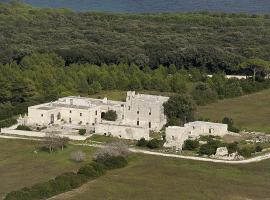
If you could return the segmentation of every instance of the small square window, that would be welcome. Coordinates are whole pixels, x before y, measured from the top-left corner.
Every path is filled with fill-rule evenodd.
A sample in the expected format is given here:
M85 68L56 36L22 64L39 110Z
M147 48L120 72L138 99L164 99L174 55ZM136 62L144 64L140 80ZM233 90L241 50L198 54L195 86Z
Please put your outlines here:
M149 115L151 115L151 112L149 112Z
M137 111L137 114L139 114L139 111Z
M43 114L41 114L41 117L43 117Z
M72 113L71 109L69 112L70 113Z
M82 116L82 113L80 113L80 116Z

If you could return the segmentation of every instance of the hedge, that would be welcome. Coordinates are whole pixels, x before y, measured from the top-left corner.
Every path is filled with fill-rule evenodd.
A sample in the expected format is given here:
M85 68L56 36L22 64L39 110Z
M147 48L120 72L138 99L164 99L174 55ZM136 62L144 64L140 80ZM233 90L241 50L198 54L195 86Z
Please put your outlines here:
M58 176L53 179L43 183L36 184L29 188L24 188L20 190L11 192L7 194L4 200L37 200L49 198L56 195L61 193L66 192L79 187L83 184L87 182L88 180L96 178L102 175L106 172L106 169L112 169L124 167L128 164L127 160L121 156L116 157L111 157L107 159L104 163L95 162L95 161L89 164L83 166L79 169L77 173L71 172L65 173Z

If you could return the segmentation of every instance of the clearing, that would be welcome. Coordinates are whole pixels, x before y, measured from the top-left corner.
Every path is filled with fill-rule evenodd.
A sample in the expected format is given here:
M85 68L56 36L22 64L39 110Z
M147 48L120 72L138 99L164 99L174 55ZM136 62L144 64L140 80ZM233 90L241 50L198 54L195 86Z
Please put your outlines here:
M226 116L232 118L234 121L235 125L247 130L254 131L258 131L270 133L270 90L265 90L260 92L231 99L227 99L223 100L204 106L199 107L196 114L198 118L209 119L213 121L220 121Z

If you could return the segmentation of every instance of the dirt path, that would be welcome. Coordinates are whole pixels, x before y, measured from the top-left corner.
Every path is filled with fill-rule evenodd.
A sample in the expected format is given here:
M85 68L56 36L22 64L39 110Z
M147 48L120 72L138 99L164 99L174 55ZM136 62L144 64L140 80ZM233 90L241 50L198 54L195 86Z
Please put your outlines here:
M129 148L130 151L136 153L141 153L150 155L154 155L159 156L176 158L193 160L197 161L201 161L217 163L232 164L244 164L258 162L268 159L270 159L270 152L263 155L258 156L251 158L243 160L234 161L220 160L208 158L199 157L191 156L187 156L172 154L163 153L151 151L144 150L132 148ZM10 136L0 135L0 138L13 139L33 140L41 140L43 139L30 138L24 137L20 137ZM104 147L104 145L98 144L75 144L73 145L84 146L96 147L100 148Z

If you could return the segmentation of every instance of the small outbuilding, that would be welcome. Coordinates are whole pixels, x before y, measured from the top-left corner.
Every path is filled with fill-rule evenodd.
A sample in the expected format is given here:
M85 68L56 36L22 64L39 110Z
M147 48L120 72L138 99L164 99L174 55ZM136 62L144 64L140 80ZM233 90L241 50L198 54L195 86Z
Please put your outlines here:
M184 127L176 126L170 126L166 128L166 143L163 145L166 147L171 147L177 149L182 149L185 140L190 139L195 139L199 138L200 135L206 135L223 136L227 134L228 134L228 125L226 124L217 123L200 121L195 121L188 123L184 124Z

